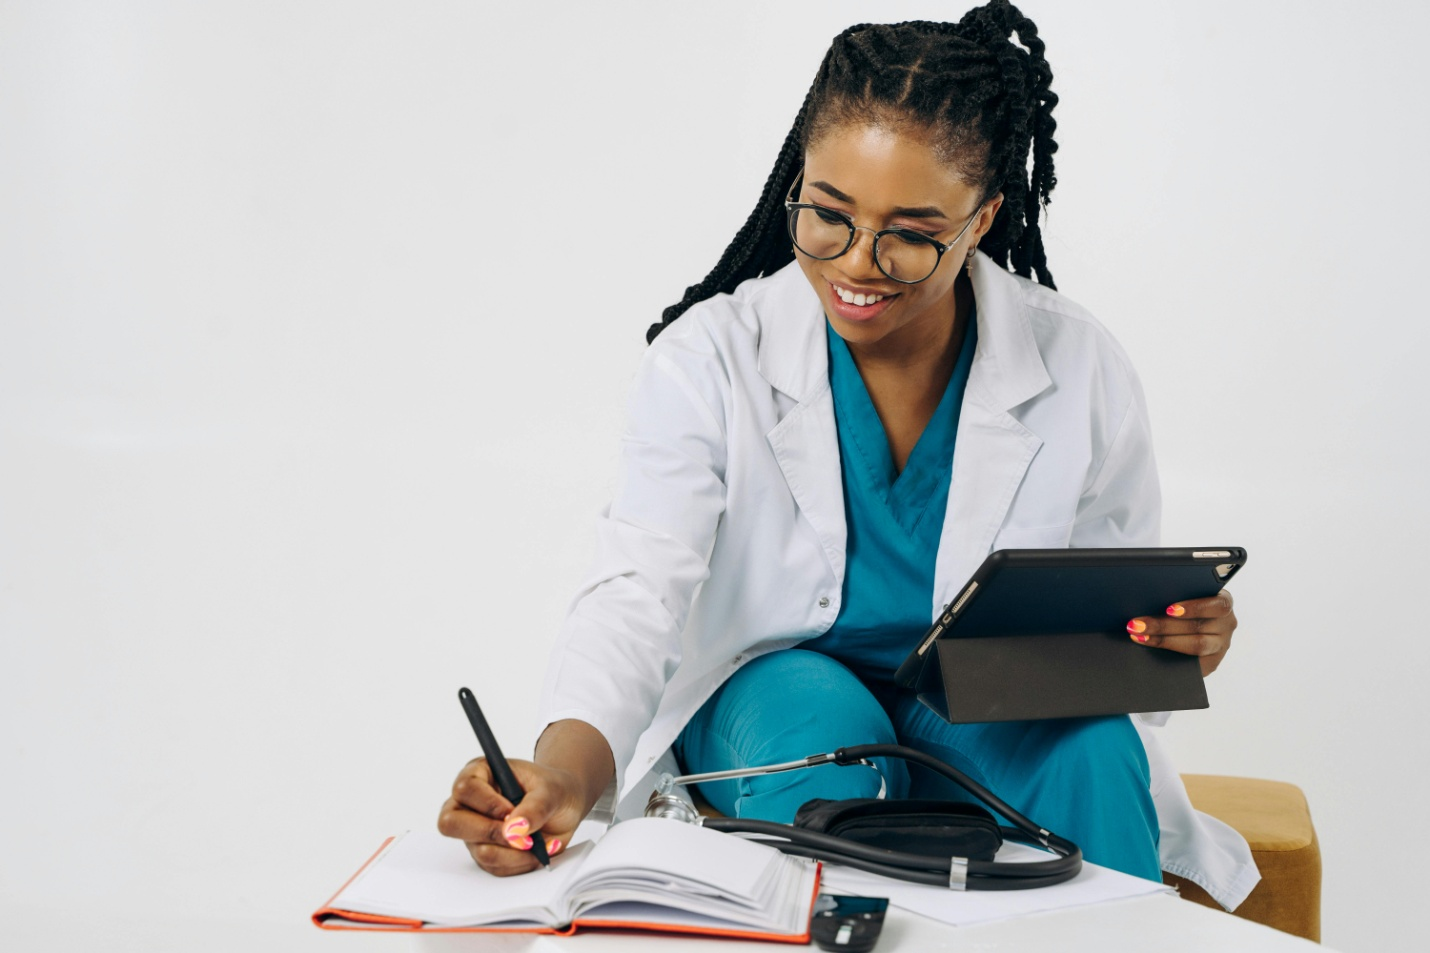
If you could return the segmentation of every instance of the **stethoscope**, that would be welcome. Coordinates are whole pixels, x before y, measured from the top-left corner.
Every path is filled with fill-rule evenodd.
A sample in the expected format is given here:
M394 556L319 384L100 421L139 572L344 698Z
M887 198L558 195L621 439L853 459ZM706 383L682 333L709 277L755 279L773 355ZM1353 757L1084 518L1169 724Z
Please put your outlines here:
M668 818L723 832L755 835L785 853L827 861L903 880L961 890L1008 890L1049 886L1072 879L1082 868L1082 854L1078 845L1037 825L958 769L920 751L900 745L868 744L840 748L832 752L772 765L680 776L662 775L647 804L644 816ZM999 833L1006 838L1042 847L1059 855L1053 860L1024 862L985 861L956 856L942 857L883 849L837 836L780 823L750 819L702 816L693 805L675 792L676 786L806 769L826 764L875 766L868 760L875 757L896 758L923 766L953 781L1013 822L1013 827L999 825ZM880 798L886 792L881 778Z

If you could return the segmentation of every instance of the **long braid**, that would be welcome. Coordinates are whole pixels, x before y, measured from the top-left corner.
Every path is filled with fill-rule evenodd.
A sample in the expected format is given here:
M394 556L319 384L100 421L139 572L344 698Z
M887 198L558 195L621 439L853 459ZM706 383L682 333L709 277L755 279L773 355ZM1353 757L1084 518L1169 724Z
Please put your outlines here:
M691 306L720 292L730 292L743 280L770 272L794 259L787 243L775 242L774 255L770 254L771 240L784 230L783 216L774 212L777 206L782 214L784 194L792 184L802 160L800 129L809 104L808 98L786 140L754 210L725 251L713 270L700 282L687 288L681 302L664 309L662 320L651 325L646 334L648 344L670 323ZM778 260L783 245L783 260Z
M664 309L661 321L650 325L646 333L648 343L692 305L721 292L730 292L744 280L772 273L793 260L793 252L787 234L783 201L802 166L806 139L805 130L806 122L826 75L830 55L828 52L784 142L757 204L712 271L700 282L687 288L681 301ZM836 38L835 45L844 37L867 28L871 24L860 24L849 28Z
M806 150L829 131L850 123L882 124L892 119L912 119L929 129L939 158L952 164L966 180L982 187L985 199L1002 192L1004 201L979 247L1001 266L1055 289L1042 241L1038 214L1056 183L1053 163L1056 95L1051 90L1052 73L1034 23L1007 0L994 0L967 13L956 23L913 21L890 25L858 24L835 37L785 140L755 208L711 272L647 329L648 343L696 302L733 289L748 278L771 274L793 260L782 201L802 167Z

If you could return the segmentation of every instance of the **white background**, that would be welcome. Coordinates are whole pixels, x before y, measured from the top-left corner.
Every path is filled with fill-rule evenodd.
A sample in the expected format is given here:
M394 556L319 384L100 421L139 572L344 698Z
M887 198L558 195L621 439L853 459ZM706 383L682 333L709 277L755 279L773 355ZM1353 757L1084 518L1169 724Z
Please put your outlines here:
M397 938L323 935L305 919L387 833L431 825L456 769L476 752L455 689L475 686L509 752L528 753L544 657L589 554L593 519L610 491L625 395L650 322L710 269L754 203L831 36L855 21L960 17L962 3L246 3L0 3L0 934L11 949L178 948L399 949ZM1168 545L1242 544L1252 557L1234 589L1241 628L1205 712L1175 716L1167 734L1182 770L1291 780L1307 792L1324 851L1325 940L1344 951L1410 950L1421 903L1418 815L1427 781L1423 545L1426 535L1425 117L1421 41L1430 22L1423 3L1025 1L1046 42L1062 101L1047 254L1061 290L1099 315L1130 352L1147 386L1163 479Z

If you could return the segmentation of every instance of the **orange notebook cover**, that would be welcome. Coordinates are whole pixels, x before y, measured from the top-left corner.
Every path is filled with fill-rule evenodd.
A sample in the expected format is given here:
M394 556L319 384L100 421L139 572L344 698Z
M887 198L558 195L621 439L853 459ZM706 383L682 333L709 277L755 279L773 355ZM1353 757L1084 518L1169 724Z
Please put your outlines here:
M462 844L432 832L412 832L386 841L311 918L322 929L445 932L520 932L568 935L582 929L628 929L808 944L810 915L819 890L820 866L782 855L764 845L669 820L641 818L612 828L605 854L592 855L595 843L576 844L553 860L552 874L539 871L513 878L496 878L477 869ZM599 878L608 872L626 883L649 872L651 890L618 903L611 914L601 915L602 903L566 918L552 912L552 904L579 903L581 890L599 888ZM671 889L672 878L692 880L699 895L691 897ZM771 910L757 909L752 918L741 910L761 903L772 904ZM730 895L727 900L711 900L711 886ZM461 919L496 919L491 923L453 923ZM765 922L741 924L742 917ZM782 928L770 926L773 919L782 920ZM535 922L542 914L552 923Z

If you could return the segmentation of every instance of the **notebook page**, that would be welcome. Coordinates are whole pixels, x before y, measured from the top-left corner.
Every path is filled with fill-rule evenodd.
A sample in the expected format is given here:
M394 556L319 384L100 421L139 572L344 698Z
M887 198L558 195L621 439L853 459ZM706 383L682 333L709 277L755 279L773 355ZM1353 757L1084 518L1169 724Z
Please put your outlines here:
M636 818L611 827L571 888L574 895L586 888L601 888L605 883L666 885L667 889L689 894L705 894L727 898L747 907L763 906L771 866L785 859L775 849L737 837L665 818Z
M770 880L771 891L759 910L713 897L679 896L659 891L648 885L642 890L628 889L583 890L574 918L578 923L589 926L605 924L626 925L631 923L656 924L729 930L757 931L792 936L804 933L808 926L818 870L813 863L790 857L781 857L776 867L777 876Z
M497 877L479 869L462 842L433 831L409 831L389 847L387 851L333 900L330 907L366 913L423 920L440 926L471 926L504 923L550 926L565 923L563 896L593 845L590 841L575 846L553 858L551 869L512 877Z

